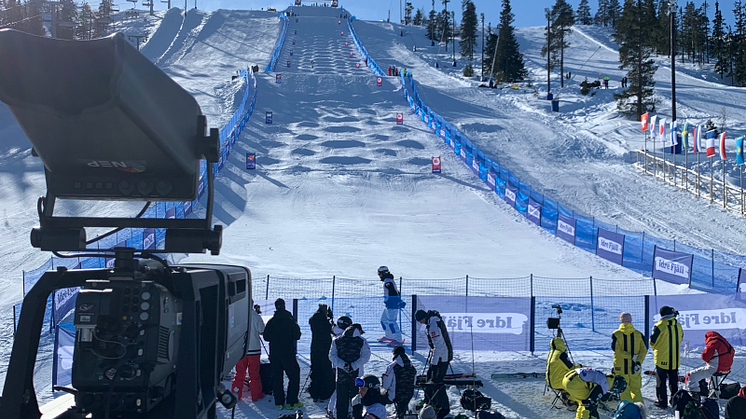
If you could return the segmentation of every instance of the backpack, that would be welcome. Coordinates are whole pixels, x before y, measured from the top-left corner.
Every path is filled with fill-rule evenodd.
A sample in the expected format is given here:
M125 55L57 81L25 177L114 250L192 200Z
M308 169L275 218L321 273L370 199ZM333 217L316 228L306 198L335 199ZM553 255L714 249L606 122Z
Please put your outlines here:
M642 419L642 415L639 406L634 403L630 401L621 401L618 405L613 417L613 419Z
M739 391L741 387L740 383L736 382L735 383L723 384L720 385L720 399L725 399L727 400L735 396L737 396Z
M686 390L680 389L673 397L673 402L672 404L675 411L678 411L681 419L704 419L700 408L701 404L694 399Z
M719 419L719 405L715 400L711 399L704 399L701 405L701 415L702 419Z
M491 407L491 398L485 396L479 391L475 389L465 389L460 399L460 403L463 408L475 412L478 410L489 410Z
M506 419L505 416L498 412L494 412L483 410L478 410L476 413L476 419Z

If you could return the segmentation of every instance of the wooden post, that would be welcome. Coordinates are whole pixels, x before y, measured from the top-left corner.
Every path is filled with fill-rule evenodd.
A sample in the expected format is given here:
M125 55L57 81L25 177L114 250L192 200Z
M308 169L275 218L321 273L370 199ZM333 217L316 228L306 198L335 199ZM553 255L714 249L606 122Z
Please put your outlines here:
M697 196L699 199L700 195L700 154L698 150L697 157L697 170L696 185L695 189L696 189Z
M724 208L727 208L727 185L725 177L726 173L725 168L725 160L722 161L723 175L722 173L723 181L723 187L724 191L723 192L723 196Z
M682 172L683 182L686 190L688 191L688 149L689 148L685 147L685 166L683 171Z
M711 173L710 180L710 202L712 205L714 197L713 196L713 181L714 177L713 172L713 157L711 157L710 160Z
M743 179L743 165L741 165L740 177L741 197L741 210L742 216L744 213L744 198Z
M644 134L644 153L645 151L644 158L644 164L645 172L647 172L648 171L647 166L647 152L648 154L647 145L647 141L648 131L645 131Z

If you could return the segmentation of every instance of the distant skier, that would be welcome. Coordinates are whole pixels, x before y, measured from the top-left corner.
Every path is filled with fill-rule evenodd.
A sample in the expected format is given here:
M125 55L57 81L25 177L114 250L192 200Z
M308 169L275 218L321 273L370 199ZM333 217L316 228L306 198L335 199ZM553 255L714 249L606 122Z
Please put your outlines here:
M404 347L398 346L392 350L393 358L393 362L388 365L383 377L383 389L387 391L388 397L394 404L396 408L396 418L403 419L408 410L409 403L414 395L414 386L417 372L406 353Z
M401 298L392 274L386 266L380 266L378 269L378 275L383 284L383 294L385 307L382 313L381 320L381 325L386 335L378 340L396 346L403 344L401 331L398 322L400 310L405 305Z
M439 68L439 64L436 60L435 64L435 68Z
M607 89L608 89L609 79L608 75L607 77L606 75L603 80L604 88Z
M311 61L311 66L312 70L314 67L314 63L315 65L313 58Z

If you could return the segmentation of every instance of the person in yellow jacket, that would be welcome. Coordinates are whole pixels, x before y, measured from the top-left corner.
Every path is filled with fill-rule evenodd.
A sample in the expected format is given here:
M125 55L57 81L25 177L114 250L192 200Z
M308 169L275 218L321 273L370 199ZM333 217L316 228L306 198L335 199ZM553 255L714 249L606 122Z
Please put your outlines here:
M648 349L644 337L641 332L637 331L631 323L632 318L630 313L622 312L619 317L621 323L618 329L612 335L612 340L611 347L614 352L614 374L624 377L628 384L626 390L620 395L621 401L643 402L643 398L641 392L642 383L641 376L641 366L646 356Z
M561 337L557 336L552 339L550 343L551 350L547 358L546 377L546 383L549 388L561 391L561 400L569 409L574 410L578 407L577 403L570 400L563 386L563 381L564 377L571 369L581 367L578 365L574 365L569 358L566 345L564 341Z
M623 393L626 389L627 385L624 377L611 374L605 374L601 371L586 367L582 368L573 369L566 373L563 379L563 386L567 392L571 400L580 403L576 413L576 419L598 419L597 404L606 395L610 392L617 394Z
M667 409L669 401L666 390L666 382L672 397L678 390L678 371L680 360L680 348L683 337L683 329L676 319L677 312L671 306L664 306L659 309L660 319L654 326L650 340L650 344L654 352L654 359L656 366L656 392L657 400L654 405L662 409Z

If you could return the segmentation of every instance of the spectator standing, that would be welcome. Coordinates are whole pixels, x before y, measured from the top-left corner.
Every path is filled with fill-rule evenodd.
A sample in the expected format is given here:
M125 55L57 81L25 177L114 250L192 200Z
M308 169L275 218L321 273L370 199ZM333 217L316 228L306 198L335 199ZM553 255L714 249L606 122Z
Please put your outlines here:
M683 329L676 319L677 312L670 306L664 306L659 309L660 319L654 326L650 340L650 344L654 352L654 358L656 366L656 391L657 399L655 406L665 410L668 407L669 401L666 390L666 383L672 396L678 391L678 371L680 360L680 347L683 337Z
M232 382L232 392L237 395L238 399L241 399L244 382L248 369L249 385L252 401L256 401L264 397L260 374L261 356L261 339L260 335L264 332L265 325L257 308L250 310L249 316L250 328L249 342L245 356L235 365L236 373Z
M628 384L624 392L620 395L620 399L635 402L644 402L641 392L642 383L641 376L641 366L647 353L647 347L642 333L636 330L631 322L632 318L630 313L624 312L618 317L621 323L618 329L612 335L612 340L611 347L614 352L614 366L613 370L615 375L624 377Z
M300 387L300 369L296 357L296 342L301 338L301 331L292 314L286 310L284 299L278 298L275 302L275 312L273 316L268 322L264 331L264 338L269 344L269 355L273 378L273 392L275 404L278 410L287 409L294 410L304 405L298 399ZM288 382L287 395L284 390L284 374L288 375Z
M325 400L330 398L334 390L334 373L328 356L332 341L332 323L333 315L331 309L325 304L319 304L318 310L313 314L309 320L309 324L312 332L311 351L310 357L311 361L310 384L308 391L314 401Z
M450 406L444 383L444 378L447 372L450 362L453 358L453 348L445 325L439 313L433 309L426 312L423 310L417 310L415 314L416 321L426 325L428 341L431 351L430 364L427 373L427 384L425 388L425 393L424 402L433 406L436 412L437 419L443 419L450 411Z
M371 354L367 341L361 336L364 332L361 325L354 323L345 330L343 334L333 340L329 354L329 358L337 373L336 388L336 419L348 419L351 400L357 392L355 384L355 379L364 373L363 365L369 361Z
M394 403L396 410L396 418L403 419L408 410L409 404L414 394L414 386L417 372L411 361L407 355L403 346L397 346L392 350L393 358L393 362L389 364L382 378L383 384L383 389L387 392L389 400Z

